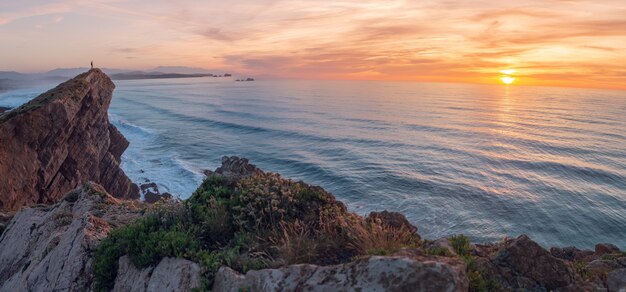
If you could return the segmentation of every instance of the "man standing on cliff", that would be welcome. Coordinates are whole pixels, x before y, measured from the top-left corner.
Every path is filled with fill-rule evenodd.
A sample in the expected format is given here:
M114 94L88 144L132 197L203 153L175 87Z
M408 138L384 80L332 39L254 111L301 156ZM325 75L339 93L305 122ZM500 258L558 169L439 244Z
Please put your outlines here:
M93 61L91 61L91 69L93 69Z

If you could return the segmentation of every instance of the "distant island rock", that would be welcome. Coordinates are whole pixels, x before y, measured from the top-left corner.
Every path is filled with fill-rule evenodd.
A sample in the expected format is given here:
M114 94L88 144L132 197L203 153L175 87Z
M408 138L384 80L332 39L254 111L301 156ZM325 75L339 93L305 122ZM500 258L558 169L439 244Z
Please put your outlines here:
M151 79L158 79L179 78L184 78L207 77L219 77L212 74L188 74L172 73L150 72L131 72L127 73L119 73L111 75L111 79L116 80L128 80Z

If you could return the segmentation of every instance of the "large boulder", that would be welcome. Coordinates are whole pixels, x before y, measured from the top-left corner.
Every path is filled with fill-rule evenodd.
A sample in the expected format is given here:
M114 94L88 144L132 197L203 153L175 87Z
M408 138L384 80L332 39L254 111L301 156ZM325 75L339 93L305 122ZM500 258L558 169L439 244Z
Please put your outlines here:
M411 257L393 256L387 257L373 256L344 264L329 266L321 266L304 264L287 266L283 268L249 271L244 276L227 267L220 268L216 275L213 291L218 292L259 291L387 291L467 291L469 286L463 261L459 259L440 257Z
M129 223L139 217L141 213L134 203L123 203L112 197L99 185L87 183L66 195L59 203L51 206L39 206L23 209L14 216L0 239L0 291L89 291L93 283L92 257L98 243L107 236L112 228Z
M608 273L607 278L607 284L609 292L625 292L626 290L626 268L621 268Z
M131 262L128 256L124 256L119 259L119 264L118 275L115 281L114 292L127 292L162 291L189 291L200 286L201 270L200 266L196 263L184 259L174 258L163 258L156 267L150 267L142 269L137 269Z
M504 241L500 246L495 247L491 247L492 251L484 254L481 252L476 254L484 255L484 257L479 257L476 261L479 271L496 280L503 289L508 290L515 290L519 289L526 290L553 290L562 289L580 286L582 281L579 276L574 270L571 263L565 260L555 257L546 250L525 235L518 236L518 238Z
M130 144L123 136L108 120L108 110L115 86L108 76L98 69L92 69L42 94L23 105L10 111L0 114L0 210L16 210L23 206L39 203L54 203L65 194L85 181L93 181L103 186L105 190L116 197L127 198L138 198L139 194L137 186L132 183L119 166L121 155Z

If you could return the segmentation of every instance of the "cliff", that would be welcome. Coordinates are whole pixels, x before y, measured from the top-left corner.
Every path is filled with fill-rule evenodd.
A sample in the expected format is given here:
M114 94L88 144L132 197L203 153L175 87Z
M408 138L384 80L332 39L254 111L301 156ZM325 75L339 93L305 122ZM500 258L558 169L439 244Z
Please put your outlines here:
M89 180L100 184L110 193L117 197L126 198L139 198L138 187L132 183L119 166L122 153L130 144L117 129L109 123L107 113L115 86L111 80L99 69L93 69L88 72L79 75L17 108L0 114L0 210L16 210L21 207L37 203L51 203L56 201L63 195L85 181Z

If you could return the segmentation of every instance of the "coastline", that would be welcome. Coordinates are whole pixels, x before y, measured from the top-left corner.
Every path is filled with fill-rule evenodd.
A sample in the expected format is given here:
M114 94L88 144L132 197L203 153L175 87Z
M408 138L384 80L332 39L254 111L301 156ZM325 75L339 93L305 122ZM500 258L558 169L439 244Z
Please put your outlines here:
M102 71L94 69L60 85L2 116L0 138L8 143L0 143L0 154L13 159L0 159L0 170L5 172L1 202L0 262L7 263L0 268L0 290L86 290L132 289L153 285L162 289L173 284L180 290L195 288L219 291L258 290L282 287L289 291L310 286L332 290L377 287L382 290L400 291L416 287L420 290L481 291L528 289L553 290L596 290L626 287L626 252L611 243L597 243L593 251L564 246L545 249L524 234L491 243L473 243L463 234L452 234L431 240L423 239L419 232L425 226L413 226L402 213L385 210L362 216L352 212L344 204L323 188L261 170L244 158L223 156L220 167L204 173L206 177L189 199L181 200L165 195L154 198L152 204L137 200L139 192L158 192L155 184L138 186L132 183L118 165L129 143L108 119L108 109L114 85ZM48 128L49 118L55 119L48 139L39 140L39 131ZM59 169L42 177L27 175L49 167ZM23 174L7 161L32 170ZM44 160L39 159L39 153L48 153ZM66 133L65 128L73 128L76 133ZM53 273L58 282L48 281ZM91 140L72 137L96 137ZM76 118L65 118L68 113Z

